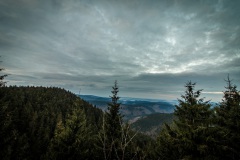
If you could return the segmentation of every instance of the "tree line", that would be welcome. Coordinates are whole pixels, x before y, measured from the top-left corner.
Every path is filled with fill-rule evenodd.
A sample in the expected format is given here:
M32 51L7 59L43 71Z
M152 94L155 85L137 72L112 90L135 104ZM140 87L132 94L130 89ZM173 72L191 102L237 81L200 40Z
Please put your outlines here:
M185 85L186 89L185 94L178 100L180 105L177 105L174 113L177 118L171 125L166 125L159 135L157 140L156 155L162 159L231 159L235 160L240 159L240 96L236 85L233 85L228 76L226 90L224 93L223 99L214 109L208 101L204 101L204 98L200 98L201 90L194 91L195 83L189 82Z
M156 138L149 137L131 129L130 124L123 122L123 116L120 112L121 106L118 95L119 89L116 80L112 88L111 103L108 104L108 110L104 112L88 103L72 93L63 89L54 87L29 87L5 86L4 79L7 75L2 75L0 81L0 153L1 159L105 159L189 159L240 159L240 96L237 88L228 77L226 81L226 89L223 94L223 99L215 108L207 101L201 97L202 90L195 90L196 83L190 81L185 84L185 94L179 99L174 112L176 117L171 124L165 124Z

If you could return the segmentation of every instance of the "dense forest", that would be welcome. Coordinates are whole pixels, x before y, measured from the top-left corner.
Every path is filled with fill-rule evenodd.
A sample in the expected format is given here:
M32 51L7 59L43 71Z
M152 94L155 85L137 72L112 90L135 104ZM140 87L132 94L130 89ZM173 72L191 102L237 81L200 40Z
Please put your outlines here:
M222 102L219 102L217 106L213 107L209 101L205 101L201 96L202 89L195 91L195 84L190 81L185 84L185 94L181 96L174 112L175 119L170 123L165 124L156 137L150 137L141 133L136 130L132 130L130 125L123 121L123 116L120 112L120 106L118 94L119 90L117 81L115 81L112 91L111 101L108 105L108 110L105 112L93 106L79 97L72 93L63 89L54 87L6 86L4 80L7 75L2 75L0 81L0 153L1 159L104 159L190 159L240 159L240 96L237 88L228 77L226 81L227 83Z

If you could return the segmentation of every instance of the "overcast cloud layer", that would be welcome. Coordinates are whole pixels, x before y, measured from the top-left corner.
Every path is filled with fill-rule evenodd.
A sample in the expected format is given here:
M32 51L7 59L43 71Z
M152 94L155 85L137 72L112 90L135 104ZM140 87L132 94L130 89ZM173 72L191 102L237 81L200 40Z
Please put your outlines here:
M81 94L93 94L101 96L109 96L114 80L118 80L120 88L120 96L140 97L166 99L177 99L184 91L184 84L190 80L197 83L197 89L204 89L206 98L220 101L225 84L224 80L229 73L235 84L240 85L240 0L155 0L123 0L119 1L111 0L0 0L0 52L2 63L6 73L10 74L7 78L9 85L31 85L54 86L62 87L76 93L81 89Z

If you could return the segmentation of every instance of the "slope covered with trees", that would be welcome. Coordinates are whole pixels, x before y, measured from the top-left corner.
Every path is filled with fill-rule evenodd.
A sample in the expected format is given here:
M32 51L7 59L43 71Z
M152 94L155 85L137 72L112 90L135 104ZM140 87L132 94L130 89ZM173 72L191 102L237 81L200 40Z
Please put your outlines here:
M1 106L0 111L0 156L4 159L37 159L45 159L47 155L56 158L60 156L69 156L76 153L83 155L94 151L89 151L92 147L88 145L95 145L91 141L101 126L102 120L102 111L94 107L87 102L82 100L75 95L65 90L58 88L32 87L18 87L14 86L10 87L0 87L0 102ZM75 146L82 146L81 150L85 150L89 152L84 153L78 152Z
M131 125L133 129L148 135L152 136L156 136L162 128L165 123L169 124L172 123L172 122L174 118L174 114L172 113L155 113L153 114L147 115L142 117L135 121L136 122L131 123Z
M227 82L226 90L223 94L223 100L217 106L213 107L209 101L205 101L201 96L202 89L195 91L195 83L189 82L185 85L186 90L184 95L181 96L174 112L174 122L165 125L155 140L149 137L132 130L129 124L123 122L123 116L120 112L121 106L118 95L119 89L116 81L112 89L111 101L108 105L108 110L103 112L70 92L63 89L52 87L20 87L14 86L6 87L3 79L7 76L3 74L0 78L0 153L1 159L98 159L174 159L225 159L236 160L240 159L240 96L237 88L228 77ZM156 119L157 124L162 122ZM153 115L153 120L157 118Z
M120 107L117 94L118 90L116 83L113 89L112 101L109 105L108 111L104 113L99 109L93 106L72 93L63 89L52 87L48 88L44 87L19 87L15 86L5 87L0 87L0 153L1 159L120 159L140 159L146 155L144 150L150 139L145 136L132 131L128 124L123 123L122 116L119 111Z

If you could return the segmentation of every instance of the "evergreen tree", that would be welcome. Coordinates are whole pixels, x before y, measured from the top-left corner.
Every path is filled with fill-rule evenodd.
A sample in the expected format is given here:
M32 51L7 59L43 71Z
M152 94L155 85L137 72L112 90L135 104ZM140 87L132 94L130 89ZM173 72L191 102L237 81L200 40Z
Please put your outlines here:
M219 141L222 147L221 148L221 154L224 160L225 159L240 159L240 95L236 85L233 85L228 75L226 82L227 83L226 90L224 93L223 99L219 106L216 109L216 123L217 121L216 127L219 127L219 134L221 134L221 139L219 139Z
M85 115L80 109L75 109L72 114L67 116L66 123L64 126L61 117L58 122L55 130L55 134L50 145L50 149L49 151L48 158L55 159L90 159L90 157L94 158L94 156L92 150L95 148L93 142L93 137L92 137L90 128L87 125L87 123Z
M110 96L111 100L112 100L111 103L108 104L108 112L106 114L106 132L108 137L113 140L115 139L119 139L121 136L121 130L122 120L122 116L119 110L120 110L120 103L118 103L118 101L120 97L118 97L119 87L118 89L117 81L115 81L114 86L111 88L114 89L110 92L112 92L112 96Z
M112 88L112 96L110 96L111 100L111 103L108 104L108 110L105 114L103 118L103 124L102 131L100 136L100 140L102 144L104 159L119 159L120 146L122 131L122 116L120 113L120 103L118 103L119 98L118 95L119 89L117 83L117 81L115 81L114 85Z
M75 95L62 89L56 88L34 87L17 87L11 86L9 87L0 87L1 98L0 99L0 153L1 159L48 159L52 157L53 159L62 154L61 151L67 148L67 152L63 153L63 156L71 155L65 159L77 159L80 157L84 159L99 159L94 157L99 157L99 150L96 149L94 139L97 135L100 124L96 123L102 115L102 110L95 108ZM46 152L50 150L49 145L51 146L52 152L46 156ZM61 143L58 147L57 142ZM74 153L78 153L73 155L69 153ZM87 114L89 113L95 113L93 114Z
M0 157L6 159L10 158L11 153L11 149L8 145L10 142L12 138L11 130L12 124L12 115L5 100L4 99L5 93L3 88L1 87L4 87L6 82L3 81L4 79L7 75L0 75ZM0 68L0 72L2 72L4 69L5 68Z
M140 146L140 143L146 142L142 139L137 139L138 135L137 132L131 130L131 128L129 124L125 123L123 123L123 117L120 112L120 103L118 102L119 98L118 94L119 90L117 83L117 81L115 81L114 85L112 88L112 96L110 96L111 100L111 103L108 103L108 110L105 114L103 118L103 124L100 136L101 147L103 151L103 155L102 158L111 160L114 159L122 159L120 160L129 159L141 159L147 155L143 153L143 148L146 146Z
M4 79L7 75L5 73L4 75L0 75L0 87L6 86L5 85L6 82L3 81ZM4 68L0 68L0 72L4 70Z
M173 126L165 125L165 128L160 135L158 139L159 143L159 149L157 150L159 157L163 159L167 159L171 157L170 159L197 159L216 158L213 156L214 152L214 143L212 143L213 139L211 136L214 132L211 128L211 123L212 125L211 119L212 111L210 108L210 104L202 98L200 98L201 90L194 91L195 87L195 83L189 82L185 86L186 90L185 95L181 95L182 99L178 99L179 104L177 105L174 113L178 119L174 121Z
M204 101L204 98L199 98L201 94L201 90L194 91L194 90L196 83L192 83L190 80L185 86L186 90L184 95L181 96L182 99L178 99L179 105L176 105L176 108L174 113L178 118L180 123L184 123L194 128L194 129L199 127L200 126L209 126L209 118L212 112L210 109L210 106L209 101Z

